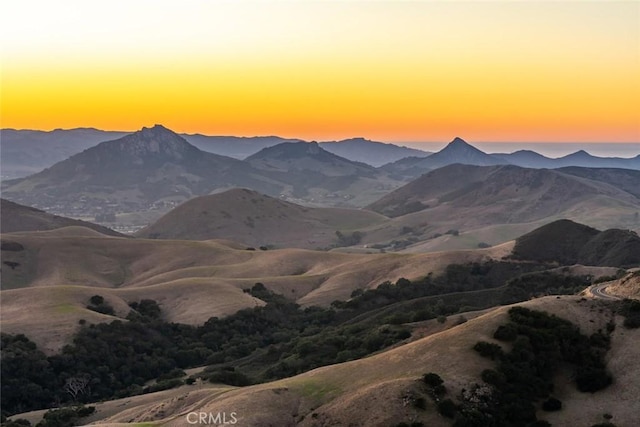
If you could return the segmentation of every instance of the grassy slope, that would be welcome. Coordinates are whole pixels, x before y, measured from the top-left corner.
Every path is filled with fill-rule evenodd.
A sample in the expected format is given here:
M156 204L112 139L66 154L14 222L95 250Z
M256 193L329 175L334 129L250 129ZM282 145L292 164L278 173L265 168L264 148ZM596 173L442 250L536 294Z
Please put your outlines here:
M128 302L148 298L158 300L168 321L198 324L213 316L223 316L262 303L242 291L259 282L303 305L327 305L337 299L348 299L354 289L374 287L387 280L395 281L401 277L413 279L442 271L447 265L504 256L510 251L509 245L483 250L417 254L343 254L294 249L262 251L246 251L243 246L223 241L183 241L110 238L76 229L62 229L50 232L10 234L11 240L24 246L24 251L2 251L3 261L20 263L13 269L3 265L1 326L5 332L24 332L42 348L53 352L69 339L81 318L91 322L108 321L114 318L85 310L89 298L96 294L104 296L115 308L118 316L126 316Z
M185 416L190 411L219 412L237 412L242 426L283 425L351 425L356 426L391 425L414 418L430 426L445 426L450 424L439 415L429 399L427 411L419 412L403 402L403 396L419 389L417 379L427 372L436 372L443 378L451 396L456 397L461 389L479 381L479 373L490 365L490 361L479 356L470 348L479 340L492 341L492 335L497 326L506 322L508 307L500 307L460 325L364 359L320 368L288 379L224 392L216 387L187 386L161 393L98 404L98 412L91 421L116 425L123 422L156 420L163 426L185 426ZM559 374L555 395L563 402L563 410L553 414L539 412L539 416L557 426L591 425L602 420L602 414L610 413L619 427L633 426L640 409L636 396L640 393L640 384L636 381L640 374L640 347L635 345L640 336L640 330L624 330L618 317L608 358L608 366L615 378L614 384L605 390L594 394L579 393L567 379L569 372ZM595 300L581 301L579 297L547 297L521 304L533 309L544 310L576 323L586 335L604 327L611 315L603 302Z
M634 273L630 273L619 279L614 281L608 286L606 290L608 293L622 297L629 298L640 299L640 273L636 272Z
M233 189L223 193L195 198L183 204L162 217L156 222L137 233L140 237L168 239L188 239L199 240L229 238L251 246L274 245L278 247L295 247L312 249L322 247L327 247L336 242L335 231L340 230L345 232L383 223L387 218L379 214L366 210L331 208L313 208L305 207L263 195L247 189Z
M123 237L122 235L108 228L89 222L77 220L50 214L41 210L26 206L21 205L4 199L0 199L0 210L2 214L0 216L0 230L4 233L31 231L41 231L52 230L67 227L86 227L106 235Z
M481 167L458 165L452 165L428 173L399 189L394 191L366 208L389 215L418 201L427 207L419 211L398 216L380 226L369 227L364 242L369 244L398 238L405 226L417 231L421 242L414 245L411 251L442 250L473 247L482 241L491 244L497 244L517 237L516 233L529 231L536 227L557 219L566 218L601 229L620 228L640 231L640 222L636 214L640 209L640 202L636 196L609 183L547 170L536 170L512 167ZM449 229L457 229L466 234L469 239L429 239L436 233L444 234Z

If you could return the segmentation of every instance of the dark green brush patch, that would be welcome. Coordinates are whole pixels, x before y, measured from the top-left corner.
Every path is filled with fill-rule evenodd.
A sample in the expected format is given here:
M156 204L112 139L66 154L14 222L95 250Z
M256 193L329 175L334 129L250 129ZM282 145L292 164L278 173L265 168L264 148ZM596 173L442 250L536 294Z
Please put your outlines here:
M552 222L520 237L516 241L512 257L515 259L528 260L566 265L578 264L619 267L624 268L640 265L640 238L635 232L628 230L611 229L602 231L565 219Z
M3 251L10 251L17 252L22 251L24 250L24 246L18 242L2 240L0 244L0 249Z
M609 346L609 337L601 332L590 337L583 335L577 327L568 321L545 312L530 310L523 307L515 307L509 310L509 323L498 328L494 337L511 343L511 351L507 352L495 343L479 342L473 347L479 354L497 361L496 368L483 371L481 376L483 381L491 386L491 392L480 406L475 399L462 399L454 426L482 425L501 426L523 426L538 422L536 412L538 406L547 411L557 411L562 409L562 402L550 395L554 389L553 378L561 367L571 366L574 372L573 379L579 391L593 393L607 387L613 380L605 365L604 356Z
M119 320L95 325L84 322L70 345L65 346L60 354L47 357L23 335L2 335L2 410L6 415L48 407L73 400L63 388L66 380L75 377L90 377L90 386L73 399L80 403L128 396L181 385L186 381L169 373L204 365L210 366L198 376L205 380L243 385L292 376L321 366L357 359L387 348L410 338L412 328L405 323L457 315L459 323L463 312L499 305L506 300L525 300L540 294L565 291L566 276L536 272L543 266L533 263L494 262L450 265L441 276L430 276L414 282L402 278L395 284L385 283L373 290L355 292L349 302L335 302L330 308L312 307L302 308L259 283L244 291L266 302L264 306L245 309L225 318L211 318L199 327L164 322L159 304L152 300L133 301L126 321ZM93 307L105 308L107 304L101 296L95 295L87 302ZM575 279L567 289L585 285L584 279ZM153 386L145 385L152 380L157 380Z
M625 317L623 324L626 328L632 329L640 327L640 301L628 299L626 299L619 303L618 311L621 315Z

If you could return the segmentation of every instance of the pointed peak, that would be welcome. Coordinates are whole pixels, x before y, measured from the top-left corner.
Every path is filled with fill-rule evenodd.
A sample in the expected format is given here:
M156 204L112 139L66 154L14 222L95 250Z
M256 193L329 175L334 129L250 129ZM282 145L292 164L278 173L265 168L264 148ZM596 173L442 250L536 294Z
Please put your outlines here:
M461 138L460 137L456 137L448 144L451 145L459 145L463 144L465 145L469 145L468 143Z
M565 156L563 157L568 158L572 158L579 157L581 158L592 157L589 153L584 150L580 150Z
M477 151L481 151L476 148L462 139L463 138L456 137L440 151L449 152L458 152Z

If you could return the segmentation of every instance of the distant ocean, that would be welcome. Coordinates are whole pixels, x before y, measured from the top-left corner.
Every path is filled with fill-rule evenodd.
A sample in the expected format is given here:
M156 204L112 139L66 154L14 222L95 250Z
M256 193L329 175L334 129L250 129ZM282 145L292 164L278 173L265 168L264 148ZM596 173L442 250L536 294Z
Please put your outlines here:
M520 150L532 150L548 157L555 158L564 156L575 152L581 150L585 151L592 155L602 157L621 157L625 158L634 157L640 154L640 143L529 143L501 143L481 142L477 143L467 141L473 146L487 153L510 153ZM395 144L421 149L422 150L435 152L443 148L448 143L418 142L396 142Z

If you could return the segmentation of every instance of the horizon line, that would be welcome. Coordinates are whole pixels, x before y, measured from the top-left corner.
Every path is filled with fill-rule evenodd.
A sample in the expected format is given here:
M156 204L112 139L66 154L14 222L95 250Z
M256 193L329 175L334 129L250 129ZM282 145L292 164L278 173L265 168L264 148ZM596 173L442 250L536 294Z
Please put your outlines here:
M364 139L369 141L390 144L435 144L448 143L452 141L457 137L467 142L470 141L462 137L454 136L450 139L446 140L418 140L372 139L369 137L361 135L348 137L340 139L326 139L322 140L312 139L306 139L299 137L283 136L275 134L249 135L217 134L209 134L198 132L177 132L163 125L160 125L179 135L214 137L251 138L259 138L272 137L286 139L296 139L305 142L336 142L354 139ZM640 144L640 141L574 141L551 140L539 141L515 140L470 140L475 143L486 144L625 144ZM104 132L131 133L135 133L149 126L144 126L135 130L125 130L103 129L92 126L76 126L78 127L44 129L24 128L4 127L0 128L0 131L28 131L48 133L56 131L93 130Z

